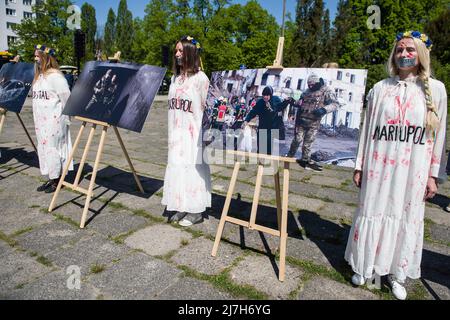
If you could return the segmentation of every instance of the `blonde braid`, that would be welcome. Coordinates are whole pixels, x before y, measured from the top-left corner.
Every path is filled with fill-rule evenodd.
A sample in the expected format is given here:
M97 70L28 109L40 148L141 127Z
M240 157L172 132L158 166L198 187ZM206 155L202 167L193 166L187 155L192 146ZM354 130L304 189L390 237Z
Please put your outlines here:
M433 102L432 95L429 83L429 78L427 77L423 79L423 80L425 91L425 95L427 110L426 123L426 127L427 131L433 131L438 130L440 125L440 121L438 116L436 107L434 103Z

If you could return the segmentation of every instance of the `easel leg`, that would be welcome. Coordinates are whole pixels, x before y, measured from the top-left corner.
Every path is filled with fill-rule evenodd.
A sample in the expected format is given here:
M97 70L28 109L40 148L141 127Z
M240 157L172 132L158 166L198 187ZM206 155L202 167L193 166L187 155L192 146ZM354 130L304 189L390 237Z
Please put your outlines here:
M277 212L277 216L278 228L282 227L281 226L282 205L281 198L280 180L280 176L278 168L274 176L275 184L276 198Z
M259 205L259 201L261 189L262 179L264 171L264 167L261 165L259 165L258 168L257 176L256 180L254 196L252 206L251 214L250 219L249 228L251 231L254 225L255 225L258 206Z
M216 256L218 248L223 231L226 220L231 202L232 197L237 179L238 174L240 167L240 162L236 162L235 165L230 183L230 184L221 217L216 235L214 244L211 255L214 257Z
M56 201L56 200L61 189L62 185L69 170L70 165L72 161L76 150L80 142L82 134L86 126L86 122L83 122L71 151L67 162L59 182L56 190L54 194L49 208L48 211L51 212L53 211Z
M141 193L146 193L145 192L137 175L134 167L128 154L122 139L118 130L117 127L113 127L119 142L124 153L131 170L137 185Z
M288 206L289 182L289 163L286 162L284 166L283 189L282 209L282 213L280 233L281 234L280 241L280 261L279 276L279 280L283 282L285 278L285 262L286 256L287 228Z
M2 130L6 117L6 111L3 111L3 109L0 109L1 118L0 119L0 135L2 131Z
M96 126L97 125L93 124L87 141L79 167L74 183L74 188L77 188L80 180L81 176L86 160L90 147L93 138L95 133L96 127Z
M108 127L104 126L102 132L99 147L96 158L89 187L84 208L80 225L80 228L84 228L91 199L94 186L98 169L105 141L107 131Z
M37 154L37 149L30 135L19 114L17 112L16 114L26 134L34 149Z

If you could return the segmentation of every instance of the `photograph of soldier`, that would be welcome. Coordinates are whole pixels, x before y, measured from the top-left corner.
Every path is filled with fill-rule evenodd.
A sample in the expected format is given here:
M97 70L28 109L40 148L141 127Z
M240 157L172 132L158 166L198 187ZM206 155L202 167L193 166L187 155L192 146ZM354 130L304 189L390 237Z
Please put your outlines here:
M8 63L3 65L0 71L0 107L5 109L11 112L20 113L29 91L34 77L34 64L28 63Z
M308 88L303 94L295 105L298 109L295 122L294 138L291 144L287 157L294 157L300 145L302 145L302 156L298 163L307 170L322 171L322 167L311 159L311 148L314 142L320 127L321 120L326 114L337 110L340 105L334 92L325 84L323 79L314 73L309 75L307 82Z
M354 167L356 159L361 120L366 88L367 69L343 69L334 64L328 64L320 68L285 68L281 70L265 69L224 70L212 73L207 102L207 106L213 119L217 119L219 115L219 107L225 99L229 115L222 111L227 134L222 131L224 146L231 149L232 145L227 145L227 138L239 136L237 149L257 153L258 147L257 128L267 127L278 130L278 137L273 136L269 139L279 147L279 154L286 157L291 150L291 156L299 159L298 163L306 168L319 170L322 165L329 164L346 167ZM241 117L245 118L263 110L266 114L263 93L266 87L272 87L273 97L277 97L286 104L279 111L274 100L271 104L273 119L269 126L266 115L252 117L243 133L239 128ZM304 137L305 130L299 124L307 122L311 127L310 134L315 132L315 136ZM307 84L310 77L311 89ZM318 104L314 103L314 98L318 99ZM268 144L269 152L272 146Z
M154 98L166 72L165 68L123 62L119 63L96 61L91 61L86 63L80 76L73 88L72 93L63 112L67 115L83 117L104 122L114 126L137 132L141 132Z

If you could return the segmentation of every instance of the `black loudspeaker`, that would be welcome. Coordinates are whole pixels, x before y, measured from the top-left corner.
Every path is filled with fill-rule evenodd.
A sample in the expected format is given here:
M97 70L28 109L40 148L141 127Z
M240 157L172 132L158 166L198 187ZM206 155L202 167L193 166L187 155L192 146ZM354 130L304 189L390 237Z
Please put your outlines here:
M165 67L169 65L169 47L165 45L164 45L161 47L162 51L162 65Z
M85 36L84 32L83 32L79 29L78 28L75 32L74 37L74 42L75 56L79 59L84 57L85 55L85 47L86 43Z

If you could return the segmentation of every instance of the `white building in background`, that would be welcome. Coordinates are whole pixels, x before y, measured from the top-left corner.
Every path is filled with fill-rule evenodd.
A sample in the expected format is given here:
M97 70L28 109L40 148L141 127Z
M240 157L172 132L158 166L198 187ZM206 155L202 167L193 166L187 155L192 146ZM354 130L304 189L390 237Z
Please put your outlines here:
M322 124L333 127L342 125L352 129L359 129L364 98L367 75L367 70L353 69L327 69L305 68L286 68L280 71L265 69L253 69L224 71L220 72L220 81L222 84L223 96L228 97L238 96L239 97L245 97L247 102L254 97L262 96L262 90L267 86L272 86L274 90L274 94L282 98L291 97L298 100L303 92L307 89L307 79L312 72L324 79L325 83L334 91L342 107L338 111L328 114L323 117ZM288 117L288 111L287 109L284 119L286 121Z
M283 98L290 96L296 99L300 98L302 92L306 91L307 87L307 79L312 72L324 79L325 83L335 92L338 99L342 106L338 111L328 114L323 117L322 124L331 126L333 127L343 125L350 129L359 128L364 97L367 74L367 70L351 69L308 69L287 68L278 73L271 70L260 69L256 78L255 85L259 85L258 93L261 94L264 87L268 85L273 87L275 94Z
M18 37L12 29L13 25L20 24L23 19L33 17L32 10L32 6L34 6L37 0L0 0L0 51L7 50L9 49L10 44L18 40Z

